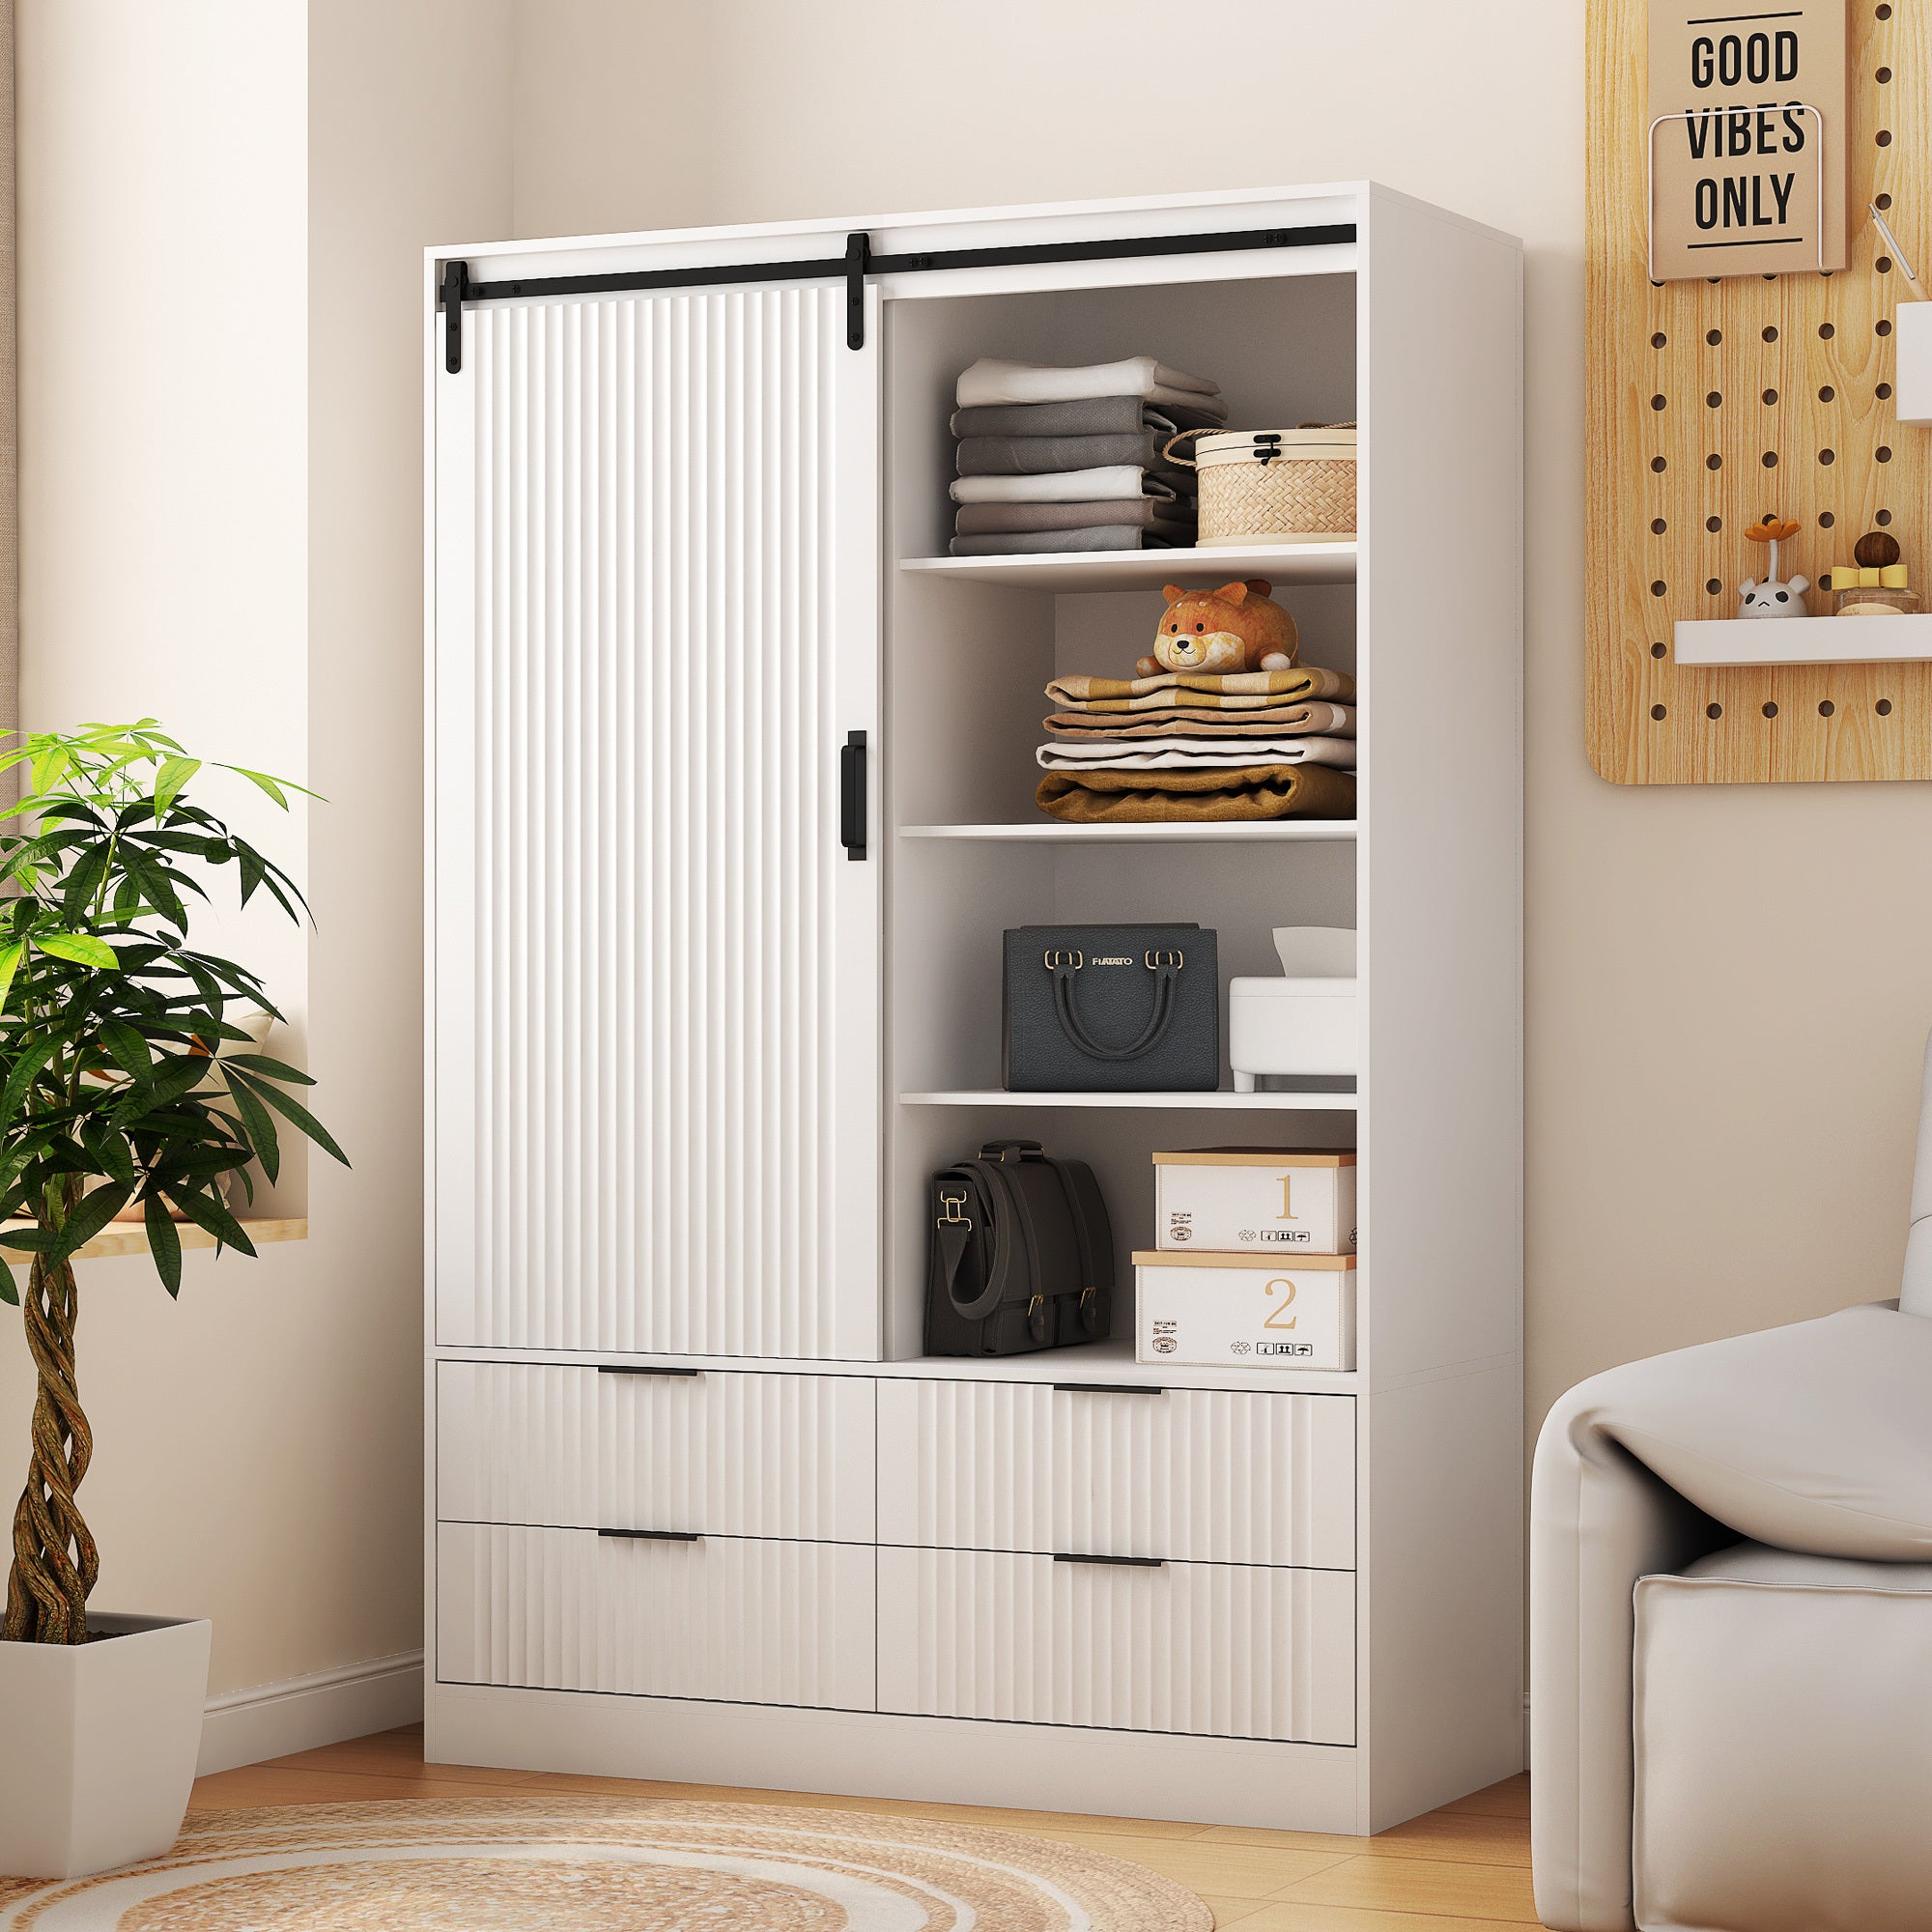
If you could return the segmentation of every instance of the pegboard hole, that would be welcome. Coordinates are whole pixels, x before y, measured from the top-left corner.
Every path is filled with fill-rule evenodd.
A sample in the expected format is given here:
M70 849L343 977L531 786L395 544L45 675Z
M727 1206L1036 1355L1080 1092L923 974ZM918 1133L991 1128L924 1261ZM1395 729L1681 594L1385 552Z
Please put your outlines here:
M1714 409L1721 407L1722 401L1722 396L1720 392L1713 390L1705 398L1707 407Z
M1875 72L1874 78L1880 85L1889 84L1893 76L1892 70L1888 66L1881 66Z
M1706 581L1706 593L1714 597L1721 594L1723 586L1720 579L1714 577Z
M1819 452L1818 460L1821 465L1828 467L1833 464L1835 460L1835 454L1833 450L1827 448Z
M1705 339L1708 346L1714 347L1720 346L1722 339L1722 333L1720 329L1713 328L1708 331Z
M1828 510L1819 515L1817 521L1820 527L1829 529L1835 525L1835 514Z
M1881 337L1889 337L1892 332L1893 324L1888 319L1882 319L1875 325L1875 332Z
M1875 16L1881 20L1889 20L1892 16L1893 9L1889 0L1885 0L1885 4L1878 5L1875 10Z
M1779 332L1776 326L1766 326L1762 332L1762 340L1768 344L1776 343L1779 337Z
M1654 641L1650 647L1652 658L1661 659L1666 655L1666 645L1662 641Z
M1893 393L1893 386L1888 383L1882 383L1877 385L1875 392L1876 398L1882 401L1890 399Z
M1653 535L1662 535L1665 533L1668 527L1666 520L1661 517L1652 521L1650 527Z
M1890 129L1879 129L1875 136L1875 142L1878 147L1883 148L1889 147L1892 141L1892 134Z
M1882 717L1888 717L1891 714L1893 707L1891 700L1888 698L1882 698L1876 701L1875 708L1876 714Z
M1879 194L1876 198L1875 205L1882 211L1889 211L1892 205L1892 196L1888 192Z
M1768 388L1762 392L1762 403L1768 407L1775 406L1778 400L1778 391L1775 388Z
M1874 521L1881 527L1889 526L1892 521L1892 513L1888 509L1881 509L1876 513Z
M1875 460L1882 464L1889 463L1892 458L1893 451L1888 446L1880 445L1875 452Z
M1818 331L1820 340L1832 340L1835 334L1835 327L1833 324L1828 322L1820 325Z
M1761 460L1764 468L1771 469L1777 467L1779 457L1776 451L1766 451Z
M1662 394L1654 394L1649 403L1654 412L1662 412L1667 406L1667 400Z
M1762 706L1762 715L1767 719L1775 719L1778 712L1778 705L1774 701L1767 701Z
M1713 515L1707 518L1705 526L1708 532L1715 534L1720 532L1723 526L1722 518L1717 515Z
M1820 702L1817 713L1822 717L1829 718L1834 715L1835 706L1833 700L1827 699Z
M1659 473L1663 472L1667 468L1667 460L1660 454L1652 459L1651 466L1652 470Z
M1713 453L1706 458L1707 469L1714 471L1722 469L1722 459L1720 454Z
M1654 597L1661 598L1666 594L1667 588L1665 582L1660 580L1654 582L1651 586L1651 593Z
M1650 716L1654 722L1662 722L1667 716L1666 708L1662 702L1652 705Z
M1667 346L1667 335L1660 330L1651 336L1651 346L1655 349L1662 349Z
M1874 267L1877 272L1884 274L1889 273L1892 269L1892 263L1889 257L1880 256L1875 260Z
M1718 702L1712 702L1706 706L1706 717L1713 721L1720 719L1722 715L1722 705Z
M1835 399L1835 389L1830 384L1821 387L1818 394L1818 398L1821 403L1829 404Z

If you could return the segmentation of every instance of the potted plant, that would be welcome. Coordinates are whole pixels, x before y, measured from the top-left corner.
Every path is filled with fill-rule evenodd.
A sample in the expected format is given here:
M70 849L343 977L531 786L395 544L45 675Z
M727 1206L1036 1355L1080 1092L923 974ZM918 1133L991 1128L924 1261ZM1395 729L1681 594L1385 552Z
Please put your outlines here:
M201 766L153 722L26 736L0 767L24 771L26 797L1 816L0 903L0 1242L30 1262L22 1321L38 1378L28 1478L14 1521L0 1656L0 1874L62 1879L164 1853L174 1842L190 1792L205 1701L210 1632L206 1621L90 1613L99 1554L75 1499L93 1446L75 1378L76 1284L72 1257L128 1205L140 1205L149 1253L169 1294L181 1288L183 1221L208 1231L218 1248L256 1252L227 1195L237 1185L252 1200L251 1162L273 1180L280 1165L276 1115L340 1160L341 1149L289 1091L308 1076L256 1051L233 1011L274 1007L246 967L189 948L189 904L231 868L243 905L264 892L296 921L307 908L290 876L185 796ZM267 775L226 766L283 807L284 786ZM0 1264L0 1300L21 1301L11 1268Z

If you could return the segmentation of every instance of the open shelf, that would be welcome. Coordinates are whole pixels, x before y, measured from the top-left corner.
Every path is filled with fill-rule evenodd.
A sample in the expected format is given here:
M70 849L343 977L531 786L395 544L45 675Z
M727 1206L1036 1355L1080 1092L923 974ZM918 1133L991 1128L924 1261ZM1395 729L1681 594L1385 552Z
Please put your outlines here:
M1284 1091L1244 1094L1230 1091L1169 1093L1076 1093L984 1090L900 1094L900 1104L920 1106L1142 1109L1160 1110L1217 1109L1316 1111L1354 1113L1359 1098L1355 1091Z
M74 1259L89 1259L147 1254L148 1243L144 1226L139 1223L115 1223L82 1246ZM241 1224L255 1245L304 1240L309 1236L307 1218L241 1218ZM194 1223L176 1223L177 1233L183 1249L211 1249L216 1245L213 1236ZM32 1257L20 1250L0 1249L0 1258L24 1266ZM11 1230L32 1227L30 1220L11 1220L0 1224L0 1229Z
M1678 621L1674 627L1675 660L1679 665L1700 667L1811 666L1932 660L1932 613L1911 613L1883 618L1811 617L1769 620L1742 618Z
M1290 819L1260 822L1204 823L1195 822L1080 825L1048 820L1034 822L904 826L898 835L908 838L1073 844L1137 842L1214 843L1350 842L1357 838L1357 820Z
M933 556L903 559L900 568L959 582L986 583L1049 592L1090 592L1154 588L1179 579L1210 577L1222 582L1261 576L1274 584L1352 584L1356 580L1358 545L1353 542L1056 554L980 557Z

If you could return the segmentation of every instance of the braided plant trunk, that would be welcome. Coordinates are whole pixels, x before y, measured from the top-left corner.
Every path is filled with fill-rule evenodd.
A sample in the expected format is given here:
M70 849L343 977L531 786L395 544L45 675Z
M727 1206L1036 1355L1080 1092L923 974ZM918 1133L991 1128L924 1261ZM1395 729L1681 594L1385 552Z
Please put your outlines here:
M28 1481L15 1512L4 1623L0 1623L0 1640L77 1645L87 1641L86 1605L99 1570L96 1544L76 1507L75 1492L92 1459L92 1434L76 1394L74 1343L77 1287L70 1262L49 1264L34 1256L23 1311L28 1345L38 1373L38 1394L32 1421L32 1457Z

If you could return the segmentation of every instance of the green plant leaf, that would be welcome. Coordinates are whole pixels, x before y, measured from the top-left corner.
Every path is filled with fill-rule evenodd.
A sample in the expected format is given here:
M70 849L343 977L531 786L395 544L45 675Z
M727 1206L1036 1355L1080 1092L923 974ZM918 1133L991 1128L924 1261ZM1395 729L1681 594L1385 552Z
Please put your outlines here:
M251 1256L257 1252L245 1231L230 1212L209 1196L186 1189L169 1187L166 1191L168 1198L195 1222L216 1237L217 1241Z
M170 756L163 761L154 781L154 814L156 821L162 819L181 792L201 767L200 760L177 754Z
M284 810L288 810L288 799L282 783L269 775L242 767L230 765L226 768L250 781Z
M47 1231L40 1228L0 1230L0 1246L17 1248L29 1253L45 1253L54 1242L55 1236Z
M277 1060L255 1053L239 1053L223 1056L223 1067L237 1067L258 1074L265 1074L275 1080L306 1086L316 1085L313 1077Z
M0 1121L12 1122L18 1118L23 1100L28 1090L62 1042L57 1036L43 1035L28 1045L15 1061L0 1093Z
M110 1181L87 1194L76 1206L60 1230L55 1244L46 1251L49 1264L66 1260L107 1226L131 1196L132 1186L127 1182Z
M244 1079L230 1069L225 1063L218 1063L250 1143L270 1183L277 1181L279 1167L279 1143L272 1118Z
M179 1297L182 1275L182 1250L178 1229L168 1213L162 1196L151 1190L144 1200L145 1228L151 1254L163 1286L172 1297Z
M261 1098L299 1128L314 1143L346 1167L351 1165L346 1154L322 1123L300 1104L275 1088L260 1082L250 1082L251 1086Z
M0 1302L15 1307L19 1306L19 1293L11 1268L4 1257L0 1257Z
M69 932L34 934L33 943L37 950L50 956L75 964L111 971L120 963L113 947L92 934Z
M4 1007L25 949L25 941L13 939L0 944L0 1009Z

